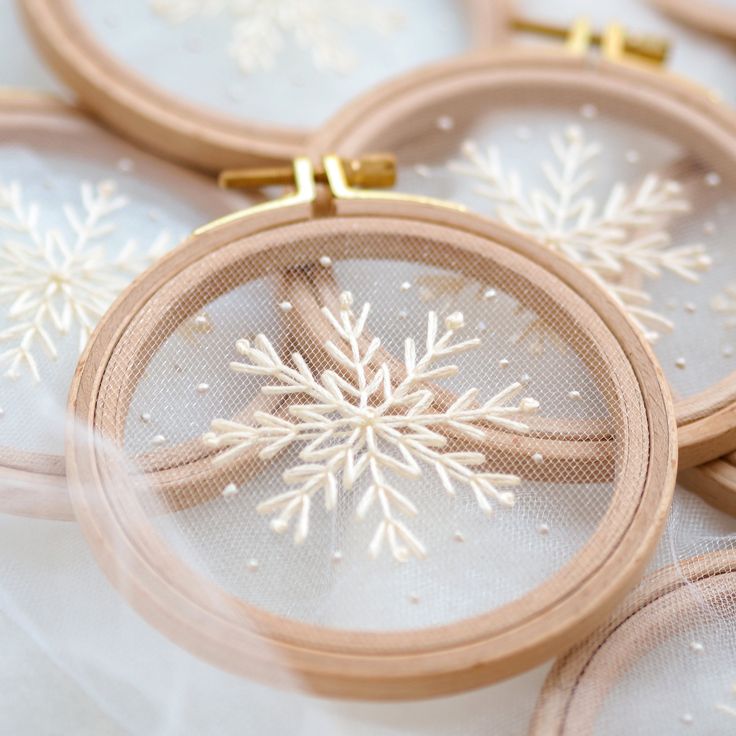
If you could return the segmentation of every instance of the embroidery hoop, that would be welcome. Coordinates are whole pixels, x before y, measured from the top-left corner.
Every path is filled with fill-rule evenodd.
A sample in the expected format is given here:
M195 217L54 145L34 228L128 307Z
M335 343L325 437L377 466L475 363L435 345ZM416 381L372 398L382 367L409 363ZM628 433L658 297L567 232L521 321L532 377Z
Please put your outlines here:
M334 156L323 160L333 196L328 217L314 217L319 202L312 165L304 158L294 164L298 191L288 199L231 216L201 230L132 285L101 322L81 362L70 395L70 409L80 429L68 435L67 456L73 504L78 519L103 569L136 609L163 632L194 653L227 670L276 685L289 686L283 675L305 678L311 690L322 695L367 699L405 699L461 691L520 672L560 651L596 625L637 578L661 531L674 487L676 456L671 408L662 377L647 348L619 310L573 268L496 224L423 199L357 192L346 184L344 168ZM135 377L130 369L132 355L145 361L150 343L167 339L156 331L163 319L183 320L200 285L207 284L207 300L227 289L227 276L249 257L260 275L278 257L283 268L304 263L303 243L323 232L342 234L349 252L356 232L366 239L374 226L379 234L420 232L423 238L440 233L442 242L457 241L440 259L472 253L472 264L515 263L564 299L574 295L576 314L592 332L622 363L612 369L633 376L638 396L623 413L631 442L622 456L617 493L589 544L545 584L514 602L486 614L447 625L399 632L352 631L314 625L251 605L193 568L154 529L140 500L126 485L120 462L95 441L119 445ZM628 414L637 402L646 407L645 415L635 418ZM499 246L491 249L481 244L489 239Z
M60 150L65 153L78 152L81 160L95 158L89 152L91 146L111 145L120 152L118 157L130 157L138 170L144 172L154 181L165 182L168 190L181 191L195 185L202 190L204 180L196 174L173 167L133 148L128 144L114 139L77 109L50 96L18 90L8 90L0 94L0 128L15 133L14 137L21 141L42 137L49 150ZM0 511L19 515L62 520L74 519L66 484L63 456L37 452L28 452L8 447L0 447ZM210 212L225 211L242 203L238 198L229 197L212 185L211 197L202 199ZM4 421L13 420L6 414Z
M614 95L654 114L670 116L668 126L684 124L721 152L719 161L736 157L735 129L730 111L714 103L703 90L684 80L654 73L638 64L622 63L621 37L617 36L618 47L613 49L613 60L586 58L587 42L572 47L577 53L564 53L557 49L507 49L482 58L459 60L424 68L375 89L346 107L325 126L314 139L314 150L334 150L343 155L356 155L367 146L391 147L385 137L403 129L421 107L429 108L431 102L467 94L486 95L483 99L493 100L493 91L513 84L518 91L522 86L556 88L562 95L566 89L591 89L598 95ZM675 403L678 424L681 468L693 467L736 449L736 387L732 373L707 389Z
M736 38L736 11L711 0L703 0L697 3L689 3L685 0L652 0L653 4L680 22L706 32L731 39Z
M21 4L28 26L42 53L61 77L79 96L83 103L120 133L162 155L192 166L216 172L234 166L249 166L278 161L289 161L304 152L309 131L238 119L177 98L146 81L143 77L116 59L91 33L80 16L73 0L22 0ZM503 38L505 15L500 3L483 0L461 0L467 4L476 49L487 49Z
M698 596L716 606L732 599L736 588L736 557L732 550L702 555L664 569L646 579L629 605L625 605L617 612L616 617L558 661L546 679L538 701L529 736L580 734L593 734L598 711L577 703L576 697L590 677L600 680L598 706L602 706L606 695L625 674L628 667L639 659L646 650L641 643L646 634L655 643L669 624L674 624L696 606L692 589L696 589ZM615 638L619 629L633 620L640 626L634 641L619 641Z

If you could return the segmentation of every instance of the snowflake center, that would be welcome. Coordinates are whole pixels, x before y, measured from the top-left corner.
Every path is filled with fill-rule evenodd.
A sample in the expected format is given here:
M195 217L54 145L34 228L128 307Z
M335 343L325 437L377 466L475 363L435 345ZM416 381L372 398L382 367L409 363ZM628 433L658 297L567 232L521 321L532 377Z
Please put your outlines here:
M356 407L354 413L356 426L362 429L373 427L380 423L382 412L370 407Z
M50 282L48 283L60 286L65 285L70 283L71 281L70 275L66 272L58 270L50 271L48 278Z
M539 402L526 396L514 406L509 402L523 390L523 383L514 382L485 401L478 401L479 389L471 388L448 404L437 404L434 392L427 387L437 380L457 375L458 366L437 363L481 345L478 338L457 342L454 335L465 326L462 312L451 313L444 319L445 334L440 334L436 312L427 315L426 352L418 355L416 340L406 338L402 377L392 376L387 363L373 371L381 341L360 342L371 306L367 302L357 316L351 309L354 297L347 291L340 295L340 316L323 306L322 313L341 340L342 347L328 339L323 345L343 371L327 370L317 379L301 353L294 353L288 366L265 335L257 335L254 345L244 338L236 343L236 350L250 362L230 363L234 372L273 378L263 391L271 395L307 394L311 403L290 405L287 418L258 411L253 425L227 419L214 419L204 440L210 447L226 449L212 460L219 464L256 449L259 459L270 460L297 442L302 445L300 463L284 471L282 477L289 489L258 504L259 513L276 514L269 525L276 533L283 533L294 520L294 543L301 543L307 538L313 498L322 493L327 511L334 511L340 495L356 491L362 494L355 510L361 520L375 507L381 515L368 551L375 558L387 542L396 561L404 562L412 555L422 560L427 550L399 516L414 516L420 511L396 480L417 482L428 467L449 496L455 496L457 486L467 487L483 514L493 514L492 500L511 508L516 498L511 488L522 483L518 476L490 470L480 444L489 441L484 425L519 433L528 433L530 427L512 416L533 413ZM473 441L475 447L445 452L449 429L457 440Z

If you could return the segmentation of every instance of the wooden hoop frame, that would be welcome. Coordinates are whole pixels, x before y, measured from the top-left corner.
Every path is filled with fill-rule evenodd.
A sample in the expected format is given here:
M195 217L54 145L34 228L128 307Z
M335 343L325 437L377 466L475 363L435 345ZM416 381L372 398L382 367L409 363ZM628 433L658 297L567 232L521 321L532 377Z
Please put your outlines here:
M698 2L688 2L688 0L651 0L654 5L677 20L687 25L692 26L702 31L732 40L736 38L736 11L709 0L698 0Z
M681 473L679 480L684 486L698 495L711 505L719 510L736 517L736 452L717 460L705 464L698 467L689 469Z
M176 162L215 172L228 168L288 161L303 153L310 131L241 120L182 100L149 83L140 75L119 61L100 44L85 25L76 8L74 0L19 0L28 27L42 54L64 82L78 94L83 104L121 134ZM458 0L466 4L472 28L474 49L487 50L497 44L506 34L506 1Z
M133 492L123 490L116 460L99 451L98 433L114 440L122 424L126 390L110 363L124 365L131 354L128 329L148 324L139 314L156 312L152 300L167 300L166 289L175 290L182 302L171 307L177 315L189 296L176 279L187 281L187 268L206 259L222 258L223 268L235 257L251 259L258 274L272 263L274 242L281 243L279 264L284 268L299 255L288 251L289 238L305 242L325 224L312 218L311 205L302 204L259 212L201 232L134 283L100 323L79 365L70 396L70 408L80 428L69 437L67 458L74 509L96 556L112 581L150 622L192 652L225 669L276 685L289 686L295 676L306 681L311 691L330 696L369 699L417 698L461 691L518 673L569 647L582 633L592 631L637 580L662 531L674 486L676 470L675 426L668 391L649 349L616 306L574 268L516 234L481 218L419 202L376 200L335 200L335 214L328 226L365 230L369 222L382 222L386 228L428 227L450 239L460 231L468 253L489 260L487 241L492 240L495 262L520 265L542 285L565 284L565 293L581 314L590 313L592 334L626 358L621 367L639 389L646 417L622 413L631 443L622 457L618 501L611 505L598 529L582 550L553 577L522 598L489 613L442 627L384 634L326 629L271 614L232 596L182 562L159 535ZM219 270L212 270L208 283L217 283Z
M465 91L486 95L492 100L494 89L513 85L516 90L527 84L562 91L571 88L606 94L633 108L645 110L689 128L712 148L720 151L719 160L731 160L736 173L736 119L731 111L714 103L703 90L676 78L635 66L577 57L554 50L509 49L484 58L471 58L427 67L376 88L346 107L324 126L312 142L312 152L330 150L346 156L355 156L377 144L388 145L382 138L385 132L397 130L419 108ZM736 371L703 392L675 402L679 438L680 468L690 468L736 450Z
M691 586L695 586L706 601L732 600L736 592L736 553L731 551L704 555L664 569L650 577L638 590L631 604L622 607L615 618L557 662L545 681L535 712L529 736L586 736L594 734L595 721L606 695L626 670L644 654L643 635L650 633L649 645L654 648L666 635L664 624L675 623L695 605ZM593 676L601 683L594 708L580 708L575 701L586 679ZM616 637L624 626L634 618L643 626L634 642L619 641Z
M71 521L74 517L67 489L63 456L25 451L0 446L0 512L33 517ZM50 149L54 148L56 139L65 153L78 152L80 156L89 155L90 131L102 138L110 135L77 109L50 96L18 90L0 91L0 135L5 131L17 131L19 139L34 136L47 142ZM134 155L137 169L151 172L155 178L166 180L171 185L185 186L196 183L200 188L204 180L200 175L176 168L111 137L121 156ZM207 202L213 213L243 205L242 198L221 192L212 181L212 195ZM12 421L6 416L3 421ZM63 405L63 396L59 403Z

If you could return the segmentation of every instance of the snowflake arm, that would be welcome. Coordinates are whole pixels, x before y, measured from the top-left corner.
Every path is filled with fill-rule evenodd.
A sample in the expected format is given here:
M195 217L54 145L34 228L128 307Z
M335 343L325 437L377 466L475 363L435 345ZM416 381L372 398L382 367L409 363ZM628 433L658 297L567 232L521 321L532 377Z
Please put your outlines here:
M584 269L590 278L598 282L603 289L621 306L635 325L642 333L647 341L654 344L661 334L671 332L674 328L674 323L661 314L649 308L652 300L648 293L642 290L614 284L606 281L593 269Z
M720 293L713 297L711 301L711 306L714 311L725 316L725 326L728 328L736 327L736 284L730 284Z
M338 316L326 308L322 311L340 342L326 341L325 348L344 374L327 369L317 380L299 352L292 355L292 365L285 364L269 340L260 334L253 345L242 339L236 349L250 361L230 364L233 371L270 378L274 382L261 388L266 394L303 396L311 403L290 404L287 417L260 412L253 415L254 424L216 418L204 440L212 447L224 450L213 462L223 464L255 449L262 460L269 460L295 443L301 443L300 463L284 472L283 481L294 488L260 503L259 512L276 515L270 525L275 532L284 532L295 519L294 542L301 543L307 538L313 497L322 491L327 511L333 510L340 494L366 484L356 508L361 520L377 505L381 516L368 550L376 557L387 542L396 560L425 556L426 549L400 517L417 515L417 505L398 489L391 477L420 478L425 467L436 474L447 493L455 496L457 485L469 488L482 511L492 513L491 500L510 507L514 501L514 493L505 489L519 484L517 476L475 470L487 460L480 452L443 452L449 439L437 430L444 429L478 442L487 437L478 423L521 434L529 429L516 416L535 411L539 405L533 399L523 398L516 407L509 404L524 388L516 382L479 405L477 389L469 389L441 412L434 410L435 396L428 384L458 373L457 365L438 365L443 360L478 346L479 340L455 341L456 334L463 326L462 314L456 313L445 319L445 332L439 336L437 315L429 312L424 351L419 355L414 340L405 340L404 375L394 386L387 363L374 367L381 341L374 337L365 348L360 344L371 306L365 304L357 319L352 311L352 296L343 292Z
M525 191L518 173L505 171L497 148L491 147L484 153L474 141L465 142L462 149L463 160L448 163L448 170L479 182L477 192L493 202L498 217L512 228L525 233L577 263L606 287L653 342L662 330L672 330L672 323L663 316L645 307L652 301L645 289L632 289L626 281L637 274L650 279L669 272L688 282L698 282L700 273L710 268L711 261L702 243L673 247L665 225L670 218L689 211L689 203L684 199L680 185L649 173L634 190L619 182L614 184L604 202L599 206L586 192L595 179L592 165L601 152L600 145L586 141L581 129L571 126L562 137L553 134L550 142L555 160L542 163L541 168L547 187Z

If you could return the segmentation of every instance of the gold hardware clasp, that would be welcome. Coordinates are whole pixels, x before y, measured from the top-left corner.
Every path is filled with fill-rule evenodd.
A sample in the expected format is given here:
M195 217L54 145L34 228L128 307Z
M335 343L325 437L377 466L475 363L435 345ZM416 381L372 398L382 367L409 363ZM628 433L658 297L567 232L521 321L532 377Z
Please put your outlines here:
M325 157L317 166L306 156L296 158L291 166L226 170L221 173L218 180L220 186L224 188L247 188L254 189L272 186L288 186L294 190L281 197L255 205L245 210L234 212L207 224L195 231L199 235L259 212L275 210L296 205L314 205L318 200L318 184L330 185L330 190L334 196L333 179L328 170L328 160L342 172L342 180L349 191L360 191L361 187L392 187L396 179L396 158L389 154L374 154L355 159L341 159L335 156Z
M666 63L670 50L670 43L666 38L650 34L630 34L619 24L611 24L602 33L593 30L590 22L585 19L579 19L569 27L539 22L518 16L511 21L513 30L565 40L567 48L573 53L580 54L586 53L591 46L599 46L607 58L619 61L632 59L659 65Z
M356 159L339 159L350 187L367 188L390 188L396 184L396 161L394 156L389 154L372 154ZM219 185L224 188L260 188L279 185L294 186L298 184L295 167L285 166L283 167L255 168L223 171L219 178ZM323 162L313 167L313 181L318 184L328 184L328 176Z
M270 211L297 205L309 205L314 207L318 200L318 184L327 185L331 197L336 200L398 200L439 206L458 211L466 211L462 205L442 201L420 196L376 191L375 188L389 188L394 185L397 174L395 156L388 154L374 154L353 160L340 158L336 155L326 155L317 166L307 157L296 158L291 167L274 167L223 171L219 178L220 185L227 188L260 188L270 186L290 186L295 190L282 197L227 215L199 228L195 233L202 234L260 212Z

